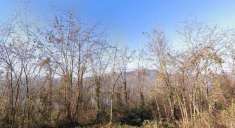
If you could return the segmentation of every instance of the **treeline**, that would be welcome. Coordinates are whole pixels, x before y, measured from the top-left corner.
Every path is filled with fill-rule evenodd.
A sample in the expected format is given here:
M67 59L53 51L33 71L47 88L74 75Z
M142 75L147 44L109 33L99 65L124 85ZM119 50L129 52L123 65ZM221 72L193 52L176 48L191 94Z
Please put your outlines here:
M4 128L35 128L66 127L86 126L87 127L101 127L101 125L109 123L110 125L119 123L139 126L143 124L151 127L235 127L235 112L234 99L235 95L234 74L235 61L234 44L234 36L235 32L232 30L224 30L217 27L194 23L190 23L184 24L179 32L179 43L183 43L187 47L180 51L172 49L163 31L158 29L146 34L147 46L144 50L134 51L114 45L107 41L103 33L98 31L96 26L86 26L80 23L74 15L70 13L62 17L55 17L52 24L42 28L16 20L1 25L0 40L0 68L1 72L0 83L0 126ZM130 66L134 64L135 69L130 72ZM145 121L150 119L152 122Z

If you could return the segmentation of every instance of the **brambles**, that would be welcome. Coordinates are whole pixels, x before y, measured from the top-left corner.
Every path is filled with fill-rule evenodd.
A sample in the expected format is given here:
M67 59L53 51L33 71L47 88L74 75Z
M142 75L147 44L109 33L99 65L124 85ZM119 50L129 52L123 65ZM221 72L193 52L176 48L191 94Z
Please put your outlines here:
M12 22L13 25L1 25L0 60L0 126L8 128L54 128L59 127L63 128L78 127L116 127L121 126L128 127L132 126L155 127L181 127L185 128L202 127L226 127L231 128L235 127L234 100L235 96L234 73L234 32L224 30L206 25L185 24L179 33L182 37L182 41L189 46L181 51L174 50L171 46L163 30L155 30L148 35L148 49L141 50L134 52L126 48L116 46L106 40L102 33L98 32L95 26L83 26L71 12L63 17L55 17L53 24L46 28L35 28L35 26L21 24L21 22Z

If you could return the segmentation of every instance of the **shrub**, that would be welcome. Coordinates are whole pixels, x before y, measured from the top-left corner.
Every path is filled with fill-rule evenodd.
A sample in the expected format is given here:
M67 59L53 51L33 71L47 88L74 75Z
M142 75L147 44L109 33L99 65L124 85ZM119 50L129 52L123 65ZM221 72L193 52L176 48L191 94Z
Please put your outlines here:
M125 116L120 119L121 121L121 123L131 125L137 126L141 126L145 120L152 120L153 118L152 112L148 109L144 108L135 108L130 110L129 110Z

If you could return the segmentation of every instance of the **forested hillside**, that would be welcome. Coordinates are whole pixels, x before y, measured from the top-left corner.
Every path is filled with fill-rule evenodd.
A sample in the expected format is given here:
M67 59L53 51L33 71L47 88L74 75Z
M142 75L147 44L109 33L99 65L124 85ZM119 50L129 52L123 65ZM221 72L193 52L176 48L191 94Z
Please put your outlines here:
M181 42L185 44L185 48L179 50L172 46L167 36L162 29L153 29L153 31L143 34L146 40L145 45L141 50L129 49L126 47L120 46L107 40L105 32L100 32L96 25L88 24L84 24L72 13L66 13L65 15L55 16L53 21L47 25L43 27L28 23L17 17L0 25L0 123L0 128L62 128L85 127L163 127L171 128L175 127L190 128L206 127L225 128L234 128L235 126L235 55L234 49L235 39L234 37L235 33L232 29L226 29L211 25L199 24L195 22L186 23L182 23L178 33Z

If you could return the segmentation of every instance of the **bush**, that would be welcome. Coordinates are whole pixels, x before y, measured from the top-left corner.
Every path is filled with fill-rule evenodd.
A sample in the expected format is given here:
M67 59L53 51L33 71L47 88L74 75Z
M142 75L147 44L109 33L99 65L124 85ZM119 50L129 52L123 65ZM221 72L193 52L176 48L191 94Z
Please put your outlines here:
M144 108L136 108L129 110L125 116L120 119L122 124L125 124L137 126L141 126L145 120L152 120L153 118L152 112L148 109Z

